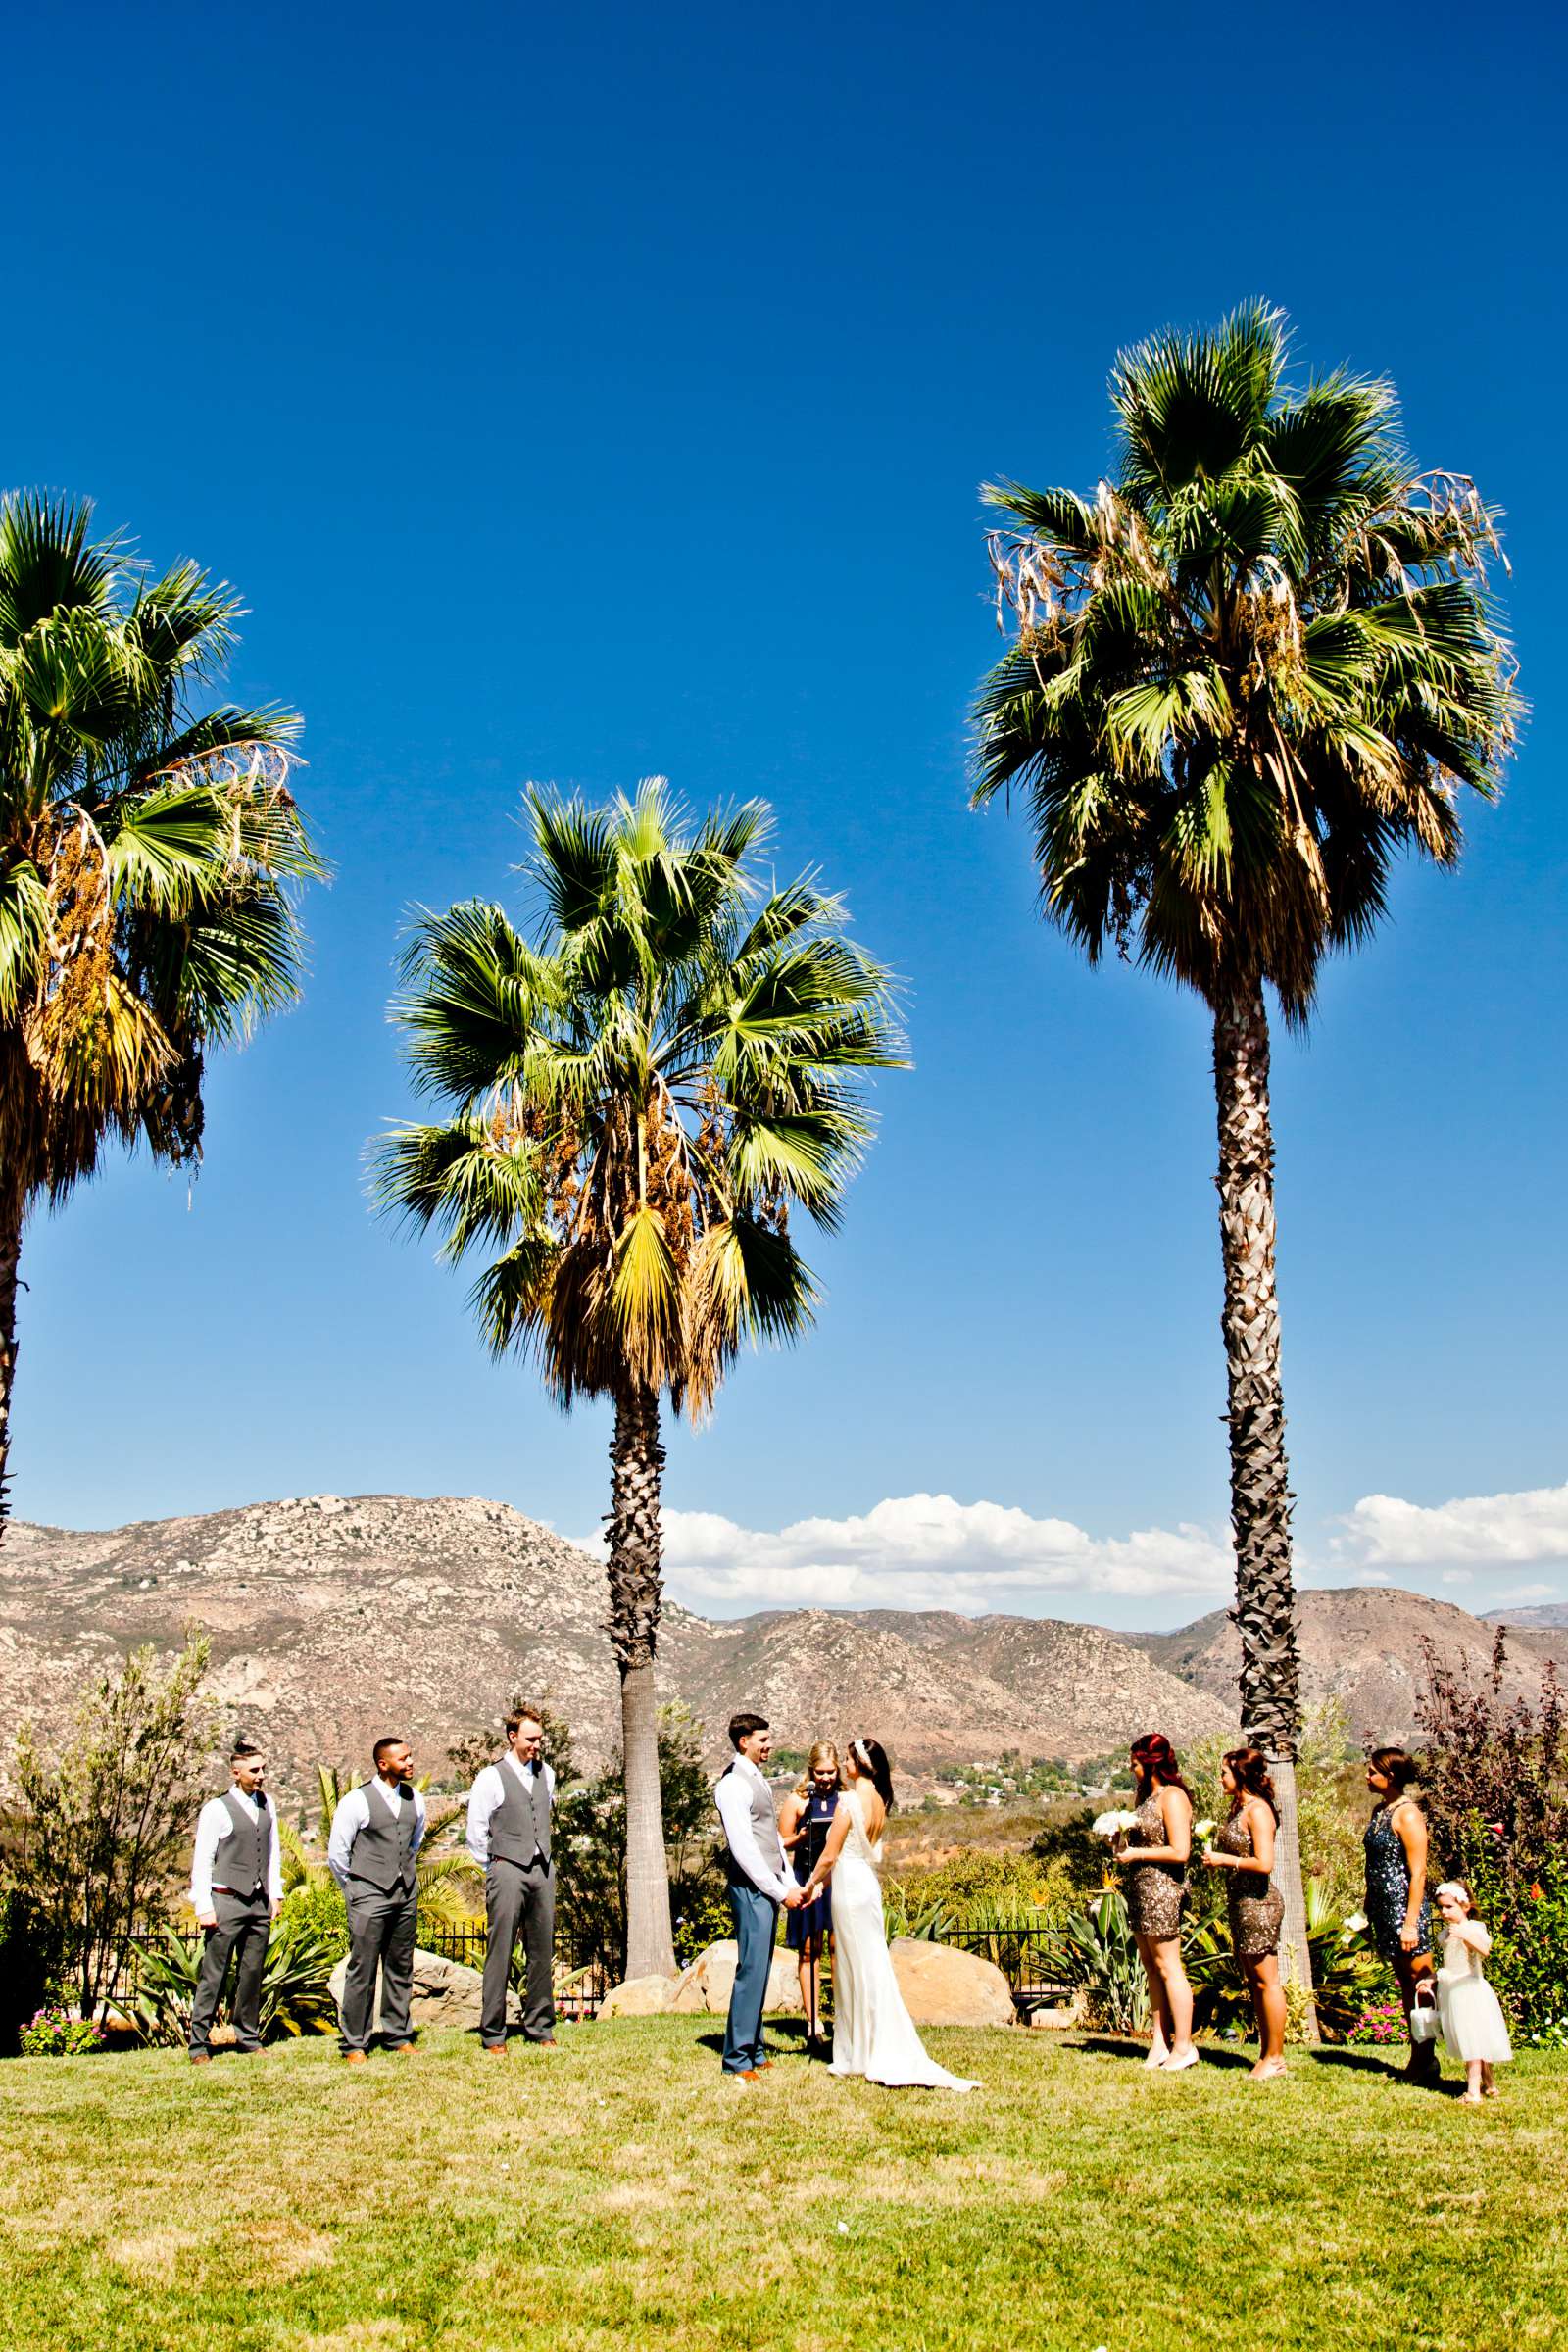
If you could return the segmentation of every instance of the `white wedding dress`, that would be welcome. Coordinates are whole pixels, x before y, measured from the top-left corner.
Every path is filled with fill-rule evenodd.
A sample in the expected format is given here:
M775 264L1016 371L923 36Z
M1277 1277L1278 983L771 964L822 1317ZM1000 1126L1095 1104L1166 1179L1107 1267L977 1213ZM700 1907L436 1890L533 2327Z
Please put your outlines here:
M980 2084L949 2073L926 2054L900 1991L886 1936L880 1875L882 1845L869 1842L856 1787L842 1791L838 1807L849 1814L849 1832L831 1874L833 1951L833 2054L829 2072L839 2076L860 2076L881 2084L971 2090Z

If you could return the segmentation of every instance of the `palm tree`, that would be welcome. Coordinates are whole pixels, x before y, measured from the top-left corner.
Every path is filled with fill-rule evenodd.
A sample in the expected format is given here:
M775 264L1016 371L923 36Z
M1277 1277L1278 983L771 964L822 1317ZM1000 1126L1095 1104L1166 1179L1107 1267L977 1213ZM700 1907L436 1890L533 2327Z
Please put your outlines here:
M377 1147L374 1186L381 1206L444 1234L446 1255L487 1254L471 1296L492 1351L531 1351L563 1408L582 1396L613 1401L608 1553L611 1641L619 1675L627 1828L628 1975L666 1973L674 1966L660 1792L654 1664L661 1610L661 1405L701 1418L744 1338L793 1341L810 1322L818 1294L789 1230L792 1203L830 1231L838 1222L844 1186L872 1131L860 1085L864 1072L896 1064L887 974L845 935L843 909L808 878L763 893L754 870L769 822L760 803L691 824L657 778L604 811L539 792L527 801L538 943L527 945L498 906L473 901L418 919L405 961L407 992L396 1007L416 1088L445 1104L443 1123L394 1128Z
M1029 800L1046 912L1097 962L1108 945L1199 992L1212 1013L1232 1496L1244 1729L1278 1760L1290 1967L1309 1986L1293 1765L1299 1720L1275 1250L1267 984L1291 1026L1306 1026L1323 956L1366 940L1384 911L1392 858L1406 846L1452 865L1461 848L1459 787L1490 800L1514 731L1512 669L1487 588L1496 523L1467 478L1415 472L1400 444L1393 388L1342 372L1294 388L1283 315L1254 303L1205 336L1161 335L1119 358L1111 381L1120 468L1091 499L1004 482L983 494L1016 523L990 541L1000 624L1013 639L977 697L976 801L1017 784Z
M40 1197L57 1205L97 1167L105 1143L145 1141L158 1158L188 1165L202 1152L204 1056L215 1043L233 1042L298 993L301 943L287 886L319 870L286 783L298 718L285 710L200 706L200 691L225 662L241 607L232 590L183 562L156 581L119 539L93 540L90 505L14 495L0 502L0 1531L3 1535L21 1248L25 1215Z

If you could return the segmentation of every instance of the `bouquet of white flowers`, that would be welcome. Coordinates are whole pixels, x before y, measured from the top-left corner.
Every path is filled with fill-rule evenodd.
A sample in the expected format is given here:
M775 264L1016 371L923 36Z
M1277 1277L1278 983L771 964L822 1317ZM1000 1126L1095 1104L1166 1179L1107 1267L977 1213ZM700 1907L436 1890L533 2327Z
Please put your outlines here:
M1129 1830L1137 1824L1137 1813L1127 1810L1109 1810L1096 1817L1091 1826L1093 1833L1109 1838Z
M1206 1845L1213 1836L1216 1826L1214 1820L1207 1818L1194 1822L1193 1835L1195 1840Z

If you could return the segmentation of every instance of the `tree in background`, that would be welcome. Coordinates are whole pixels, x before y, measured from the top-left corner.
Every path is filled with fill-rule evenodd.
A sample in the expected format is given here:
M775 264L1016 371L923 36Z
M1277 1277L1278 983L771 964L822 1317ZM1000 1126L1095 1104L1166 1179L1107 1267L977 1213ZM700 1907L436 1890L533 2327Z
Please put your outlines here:
M38 1198L57 1204L95 1170L106 1142L146 1143L159 1159L187 1166L202 1152L204 1057L214 1044L235 1042L299 992L300 941L288 886L319 871L286 783L298 718L289 711L205 705L204 690L228 657L240 609L235 592L183 563L156 580L120 540L92 540L90 505L14 496L0 503L0 1536L4 1536L20 1263L24 1219Z
M416 1088L446 1106L441 1123L399 1126L380 1141L374 1169L379 1204L442 1235L448 1257L491 1252L471 1296L492 1350L531 1352L564 1409L584 1395L613 1403L609 1541L610 1637L619 1675L627 1825L627 1968L634 1975L670 1972L673 1955L660 1787L654 1664L661 1608L662 1405L702 1417L745 1339L793 1341L811 1323L817 1293L789 1226L796 1204L827 1230L838 1224L845 1185L872 1132L860 1088L867 1071L896 1066L887 974L846 936L843 908L808 878L764 890L757 868L769 821L760 803L691 824L657 778L603 810L537 792L527 801L537 938L530 946L496 906L472 901L419 919L404 963L408 990L395 1008Z
M13 1770L18 1795L17 1838L8 1865L12 1886L63 1985L74 1981L82 2018L96 2022L122 1963L128 1938L181 1865L218 1741L217 1709L201 1689L211 1656L205 1636L193 1635L180 1654L162 1668L151 1644L131 1653L118 1670L95 1679L74 1708L74 1730L57 1753L43 1750L26 1723L17 1735Z
M1014 639L977 697L976 801L1019 787L1030 806L1046 913L1096 962L1109 947L1197 991L1212 1014L1231 1473L1244 1731L1269 1752L1281 1800L1286 1970L1305 1980L1307 1947L1294 1772L1299 1716L1278 1303L1266 988L1291 1026L1305 1027L1325 955L1366 940L1384 913L1391 862L1405 848L1451 866L1461 849L1460 791L1491 800L1515 729L1511 664L1488 592L1495 520L1467 478L1416 473L1400 443L1393 388L1344 373L1293 387L1282 314L1253 303L1207 335L1163 334L1118 358L1112 380L1119 464L1093 497L1002 483L984 496L1017 524L991 539L1000 623Z

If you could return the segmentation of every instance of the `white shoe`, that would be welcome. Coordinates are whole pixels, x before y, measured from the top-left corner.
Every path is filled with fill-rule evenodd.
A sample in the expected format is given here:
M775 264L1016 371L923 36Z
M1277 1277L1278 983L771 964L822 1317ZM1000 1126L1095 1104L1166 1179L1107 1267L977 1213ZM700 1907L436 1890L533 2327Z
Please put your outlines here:
M1168 2073L1183 2071L1200 2063L1200 2054L1196 2046L1180 2057L1172 2057L1167 2059L1161 2071Z

